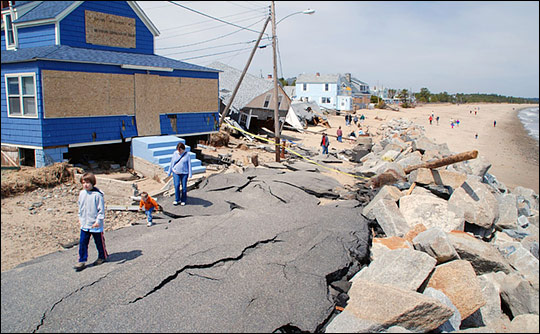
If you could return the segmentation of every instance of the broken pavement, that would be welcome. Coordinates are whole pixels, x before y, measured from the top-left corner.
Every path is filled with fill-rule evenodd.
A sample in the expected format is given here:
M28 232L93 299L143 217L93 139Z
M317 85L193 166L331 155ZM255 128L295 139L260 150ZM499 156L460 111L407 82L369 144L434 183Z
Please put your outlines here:
M336 303L329 285L332 281L348 280L368 258L371 236L365 219L360 215L360 207L344 210L341 205L351 208L350 201L334 201L321 206L319 198L336 198L337 182L319 173L262 168L252 168L241 174L217 174L210 177L196 189L189 192L189 206L182 207L163 201L164 212L171 212L182 218L156 219L157 225L150 229L141 225L106 233L109 261L98 267L89 267L78 273L71 269L77 258L77 249L71 249L43 256L2 274L2 332L96 331L101 332L264 332L295 329L313 332L320 330L334 312ZM90 259L96 256L95 248L89 247Z

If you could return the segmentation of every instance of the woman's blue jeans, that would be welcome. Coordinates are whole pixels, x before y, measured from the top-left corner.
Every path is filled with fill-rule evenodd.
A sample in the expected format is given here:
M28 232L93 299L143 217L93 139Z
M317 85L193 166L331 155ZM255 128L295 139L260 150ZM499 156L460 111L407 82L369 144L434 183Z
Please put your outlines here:
M178 202L184 202L185 204L187 197L187 186L188 174L177 174L173 172L173 176L175 195L175 201ZM182 188L180 193L180 184Z

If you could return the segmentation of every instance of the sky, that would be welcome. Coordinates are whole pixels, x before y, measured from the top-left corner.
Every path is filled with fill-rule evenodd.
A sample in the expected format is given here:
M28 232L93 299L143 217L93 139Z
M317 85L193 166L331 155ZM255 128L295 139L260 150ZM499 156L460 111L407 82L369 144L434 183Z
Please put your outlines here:
M426 88L432 93L475 93L534 98L539 98L539 1L483 1L477 2L411 1L275 1L277 48L277 77L291 78L303 74L348 74L372 86L419 92L421 88ZM245 67L257 39L270 12L271 1L136 1L161 34L155 38L155 54L203 66L219 61L242 71ZM273 73L272 25L270 21L249 66L248 73L265 78ZM309 15L301 12L311 8L316 12Z

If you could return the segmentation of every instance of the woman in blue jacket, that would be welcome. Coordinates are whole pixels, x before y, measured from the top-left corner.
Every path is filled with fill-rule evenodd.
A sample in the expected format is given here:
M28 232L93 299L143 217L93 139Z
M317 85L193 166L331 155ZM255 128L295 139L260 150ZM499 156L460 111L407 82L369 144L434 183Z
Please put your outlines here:
M177 204L185 205L187 198L187 181L192 175L192 171L191 160L188 152L186 150L183 142L178 143L175 151L173 154L170 165L168 175L173 175L174 188L175 192L175 200L172 205L179 205ZM183 187L180 194L180 184Z

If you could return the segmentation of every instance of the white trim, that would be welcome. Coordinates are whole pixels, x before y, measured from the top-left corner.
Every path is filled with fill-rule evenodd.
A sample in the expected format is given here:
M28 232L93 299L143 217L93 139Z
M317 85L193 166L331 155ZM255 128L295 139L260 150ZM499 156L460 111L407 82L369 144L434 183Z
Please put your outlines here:
M59 22L56 22L55 25L55 45L60 45L60 26Z
M123 69L142 70L154 71L158 71L171 72L175 70L173 68L169 68L152 66L131 65L127 64L123 64L119 66Z
M38 105L37 96L37 83L36 81L37 73L33 72L23 72L19 73L7 73L4 75L7 113L8 118L17 118L38 119L39 117ZM24 95L22 91L22 77L29 77L30 75L33 79L34 87L34 93L35 115L29 116L24 114ZM9 91L9 87L8 78L13 77L18 78L19 92L20 107L21 115L10 115Z
M141 20L150 31L153 35L154 37L158 37L160 34L159 30L158 30L146 15L144 12L136 2L137 1L127 1L127 3L134 11L139 17Z
M16 18L16 12L13 11L11 5L9 7L9 11L5 13L3 13L2 18L2 22L4 26L5 44L6 50L16 50L18 46L18 41L15 24L12 22L17 19ZM7 20L8 14L11 20L11 28L13 36L13 44L9 44L8 42L9 38L8 39L9 33L9 25L7 24Z
M171 134L171 135L179 137L184 137L200 135L210 134L220 132L218 131L210 131L208 132L191 133L177 134Z
M60 21L70 14L73 11L85 1L76 1L62 12L55 17L55 20Z
M108 144L121 143L122 143L122 140L111 140L107 141L103 141L89 142L70 144L68 144L68 148L78 147L91 146Z
M15 144L5 143L1 143L2 146L9 146L19 148L37 149L41 150L45 149L42 147L35 146L29 145Z
M34 26L38 26L52 24L58 23L56 19L45 19L43 20L35 21L31 21L25 22L15 23L16 27L19 28L25 28Z

